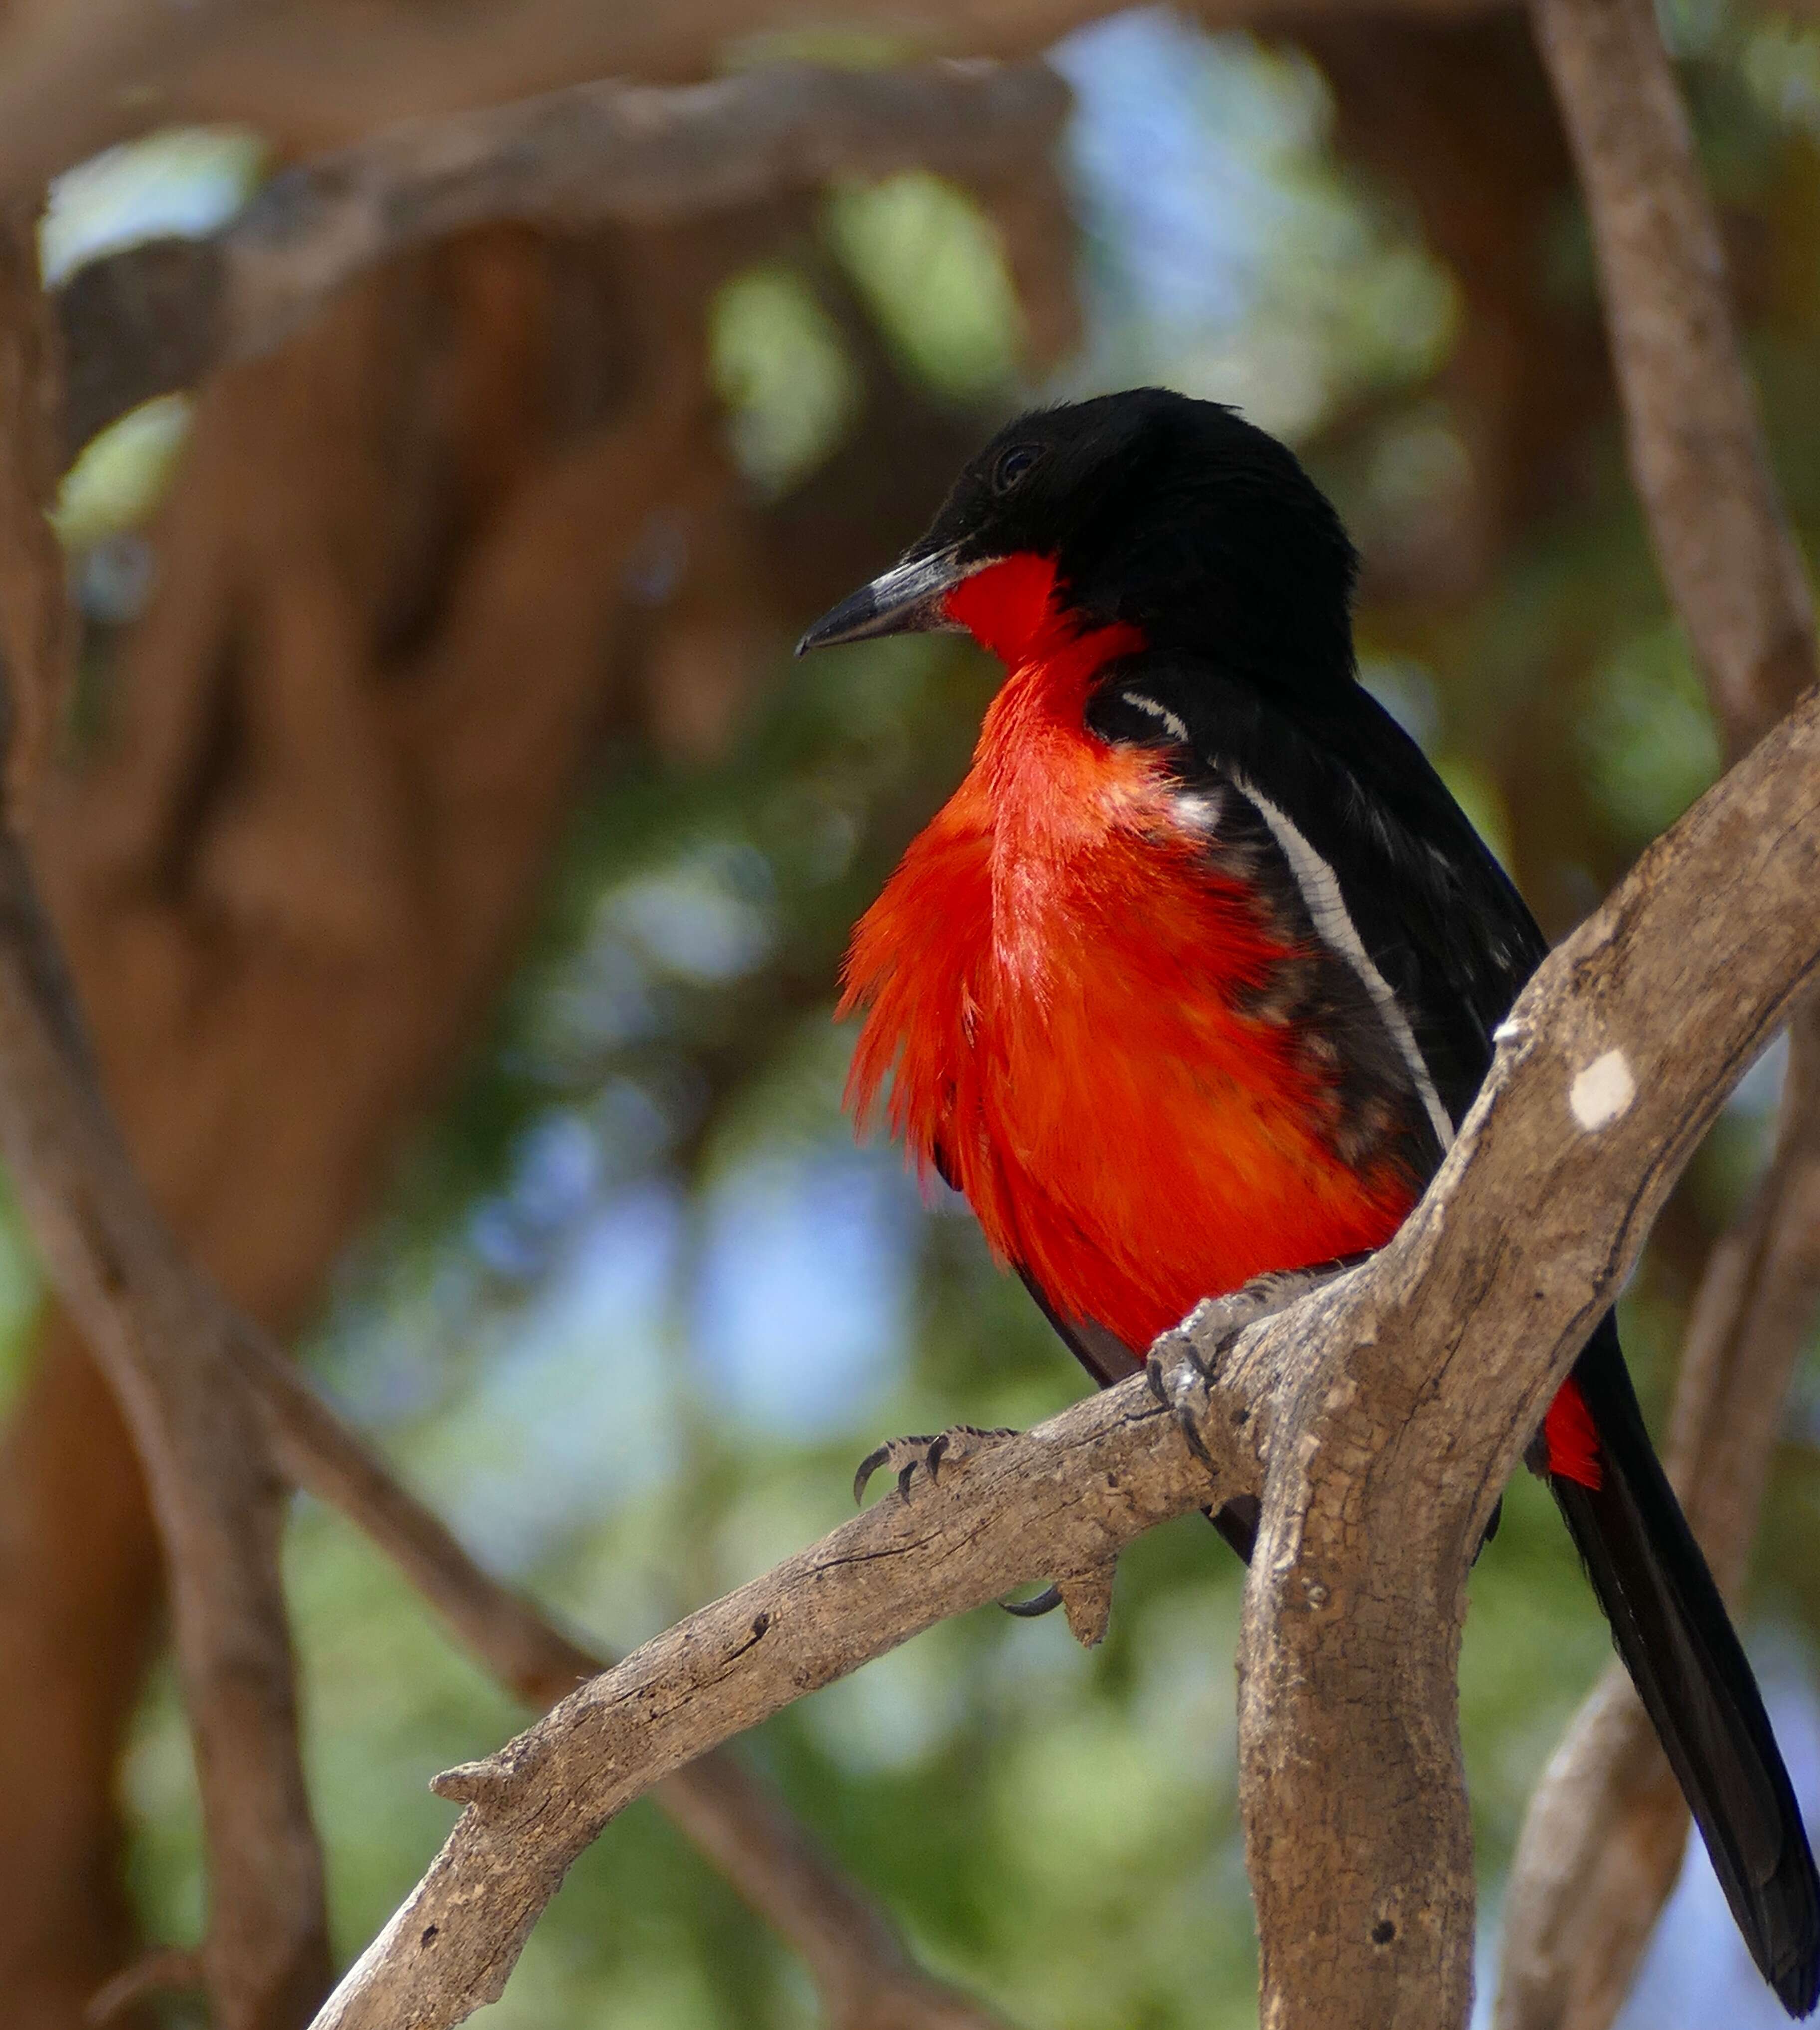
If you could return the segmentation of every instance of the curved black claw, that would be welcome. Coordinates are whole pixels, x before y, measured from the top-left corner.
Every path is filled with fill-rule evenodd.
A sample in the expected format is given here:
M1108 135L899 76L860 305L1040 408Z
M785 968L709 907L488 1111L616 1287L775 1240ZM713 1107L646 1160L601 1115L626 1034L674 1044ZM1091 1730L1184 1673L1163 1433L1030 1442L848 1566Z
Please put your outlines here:
M862 1504L865 1489L873 1475L881 1467L912 1448L924 1453L938 1441L932 1434L893 1438L886 1441L865 1456L857 1467L853 1482L853 1496L856 1508ZM919 1459L914 1457L897 1473L899 1493L907 1493L908 1482Z
M1357 1259L1344 1258L1303 1269L1260 1276L1226 1296L1203 1301L1180 1325L1161 1336L1153 1344L1144 1365L1148 1388L1160 1405L1172 1415L1191 1450L1211 1472L1216 1466L1200 1432L1199 1416L1228 1353L1246 1328L1350 1272Z
M938 1434L900 1437L886 1441L863 1459L854 1476L854 1496L857 1506L871 1477L882 1467L895 1472L899 1494L908 1498L913 1478L919 1470L925 1471L932 1484L938 1482L944 1463L959 1463L983 1448L1017 1434L1009 1429L983 1430L969 1426L955 1426Z
M1020 1601L1004 1600L997 1603L1005 1612L1020 1619L1037 1619L1049 1614L1063 1604L1063 1596L1060 1584L1053 1584L1028 1600Z
M1159 1337L1152 1347L1145 1365L1147 1386L1161 1406L1172 1415L1191 1450L1211 1473L1216 1465L1201 1435L1190 1395L1195 1390L1204 1395L1211 1381L1212 1370L1194 1340L1186 1330L1178 1329ZM1220 1351L1238 1335L1235 1332L1223 1337L1218 1344ZM1191 1389L1183 1386L1192 1376Z

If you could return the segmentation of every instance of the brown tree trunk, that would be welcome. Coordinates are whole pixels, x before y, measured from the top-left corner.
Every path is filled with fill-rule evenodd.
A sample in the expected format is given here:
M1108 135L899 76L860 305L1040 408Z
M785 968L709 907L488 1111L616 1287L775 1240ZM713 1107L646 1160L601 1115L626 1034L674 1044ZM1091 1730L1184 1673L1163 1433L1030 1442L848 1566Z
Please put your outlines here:
M209 392L158 534L159 582L109 682L99 751L46 787L34 837L115 1107L161 1206L201 1265L267 1325L295 1329L408 1125L450 1077L516 949L592 734L607 710L651 722L633 682L661 641L666 619L632 606L626 567L656 511L681 516L698 574L740 579L740 612L751 612L745 517L720 453L700 360L702 275L680 236L560 244L501 230L448 247L359 291L283 357L228 377ZM110 1400L73 1333L53 1314L6 1437L0 1486L0 1987L11 2030L76 2030L87 1999L134 1949L119 1876L115 1769L161 1612L157 1550L134 1459ZM667 723L699 744L722 724L736 695L726 684L711 701L670 701Z
M39 1340L35 1374L0 1447L0 1522L6 1550L0 1567L0 1694L7 1721L0 1734L0 1792L8 1801L0 1826L0 1977L9 2021L23 2030L74 2030L85 2001L128 1954L132 1929L119 1877L119 1829L114 1801L118 1745L135 1705L153 1643L158 1597L158 1556L136 1460L101 1377L61 1320L52 1318Z

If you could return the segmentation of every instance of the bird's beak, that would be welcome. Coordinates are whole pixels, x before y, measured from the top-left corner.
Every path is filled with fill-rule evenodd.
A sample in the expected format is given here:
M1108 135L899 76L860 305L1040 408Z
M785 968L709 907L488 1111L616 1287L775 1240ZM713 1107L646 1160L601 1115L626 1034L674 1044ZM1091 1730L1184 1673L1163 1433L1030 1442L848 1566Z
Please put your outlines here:
M797 656L821 647L911 631L959 630L959 623L949 619L943 605L947 593L991 560L960 562L956 545L898 565L858 589L828 612L805 632L795 648Z

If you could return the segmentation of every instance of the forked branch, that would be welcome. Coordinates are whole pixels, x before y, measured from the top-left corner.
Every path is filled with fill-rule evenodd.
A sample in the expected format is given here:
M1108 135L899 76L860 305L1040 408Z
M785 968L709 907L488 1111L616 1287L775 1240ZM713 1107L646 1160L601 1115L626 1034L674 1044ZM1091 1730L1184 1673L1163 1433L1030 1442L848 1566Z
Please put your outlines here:
M1605 907L1543 967L1503 1031L1495 1069L1432 1189L1395 1242L1367 1266L1221 1349L1167 1334L1155 1355L1172 1415L1138 1378L973 1456L953 1478L887 1500L811 1550L682 1623L578 1692L500 1753L441 1779L469 1807L425 1878L336 1991L315 2030L452 2025L497 1994L566 1867L618 1809L685 1760L949 1615L986 1601L1020 1581L1101 1570L1130 1537L1178 1511L1262 1485L1264 1525L1247 1596L1242 1687L1242 1796L1264 1949L1264 2021L1284 2028L1406 2023L1409 1997L1422 1996L1424 2022L1463 2024L1471 1992L1473 1883L1454 1679L1469 1550L1549 1398L1631 1264L1673 1180L1735 1080L1820 963L1820 928L1810 905L1820 871L1820 698L1813 696L1653 850Z

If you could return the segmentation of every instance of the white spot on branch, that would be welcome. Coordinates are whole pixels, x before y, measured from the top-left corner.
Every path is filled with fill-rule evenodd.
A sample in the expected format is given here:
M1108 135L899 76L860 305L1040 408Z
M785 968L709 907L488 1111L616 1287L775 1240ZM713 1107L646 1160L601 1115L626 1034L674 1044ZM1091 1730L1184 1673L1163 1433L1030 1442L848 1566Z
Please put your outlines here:
M1600 1130L1628 1111L1636 1095L1636 1083L1625 1054L1621 1050L1610 1050L1581 1069L1573 1079L1568 1096L1570 1110L1581 1128L1589 1132Z

